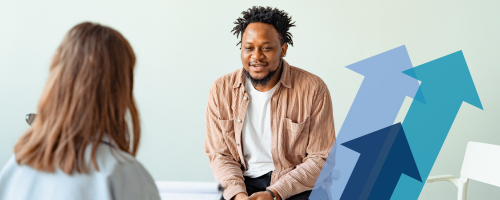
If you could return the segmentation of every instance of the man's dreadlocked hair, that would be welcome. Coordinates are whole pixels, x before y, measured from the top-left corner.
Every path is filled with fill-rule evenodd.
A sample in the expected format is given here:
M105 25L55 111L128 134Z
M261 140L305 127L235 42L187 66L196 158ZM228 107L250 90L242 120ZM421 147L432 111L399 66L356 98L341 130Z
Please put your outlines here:
M266 7L259 6L259 7L254 6L246 11L242 11L243 17L238 18L238 19L233 23L237 25L232 29L233 34L237 36L237 39L240 35L242 36L246 28L250 23L256 22L260 22L268 24L273 25L279 34L281 42L281 44L287 43L293 46L292 35L289 31L288 33L289 28L295 26L295 22L291 22L291 17L284 11L276 8ZM241 43L241 38L237 45Z

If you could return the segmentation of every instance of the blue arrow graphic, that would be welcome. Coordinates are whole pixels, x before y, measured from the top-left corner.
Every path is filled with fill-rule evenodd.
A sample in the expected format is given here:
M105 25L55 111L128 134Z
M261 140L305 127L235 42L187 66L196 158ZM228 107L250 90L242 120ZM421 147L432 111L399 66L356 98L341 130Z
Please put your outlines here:
M426 63L404 72L408 75L422 81L414 100L411 105L403 123L404 129L412 152L423 180L426 180L429 174L463 101L479 108L483 109L463 54L461 50L454 53ZM391 198L393 200L417 200L424 185L424 182L419 182L402 175Z
M373 186L373 187L369 195L368 200L373 200L390 199L392 194L395 189L401 175L401 174L405 174L410 177L417 181L422 182L420 175L413 156L405 133L403 129L400 124L396 124L400 127L394 142ZM368 192L364 192L361 199L365 199L364 197Z
M316 182L315 186L311 194L310 199L332 199L336 200L340 199L341 195L358 160L360 154L339 144L349 141L393 124L403 102L406 96L414 97L418 88L418 81L400 72L413 68L405 46L404 45L396 48L347 66L350 69L360 74L365 76L360 88L354 100L338 135L338 137ZM324 195L326 189L328 195Z
M420 181L421 181L417 168L400 122L399 123L341 144L361 154L355 168L341 197L342 200L355 200L378 199L389 199L399 179L400 173L404 173Z

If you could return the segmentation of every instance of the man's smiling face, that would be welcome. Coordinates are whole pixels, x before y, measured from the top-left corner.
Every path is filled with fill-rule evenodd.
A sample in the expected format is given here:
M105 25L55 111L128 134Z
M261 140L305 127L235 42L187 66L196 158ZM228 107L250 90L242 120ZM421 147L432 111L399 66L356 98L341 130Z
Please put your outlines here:
M281 45L280 36L274 27L269 24L259 22L249 23L242 36L241 49L241 55L243 67L254 80L263 80L272 78L272 77L279 68L281 58L286 52L287 45L285 44ZM265 86L266 81L264 81Z

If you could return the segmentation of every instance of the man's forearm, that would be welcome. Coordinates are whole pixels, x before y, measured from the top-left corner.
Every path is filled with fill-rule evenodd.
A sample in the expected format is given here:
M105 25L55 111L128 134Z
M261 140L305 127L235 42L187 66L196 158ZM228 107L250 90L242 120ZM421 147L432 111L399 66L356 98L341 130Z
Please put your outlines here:
M294 195L308 190L312 190L314 186L315 182L321 171L321 169L325 162L326 157L325 159L319 157L313 157L315 158L310 158L285 175L278 181L272 185L267 188L274 190L279 194L281 198L285 199L290 197Z
M207 154L209 157L211 168L213 169L213 173L216 180L218 182L225 188L224 193L224 198L229 199L233 197L239 193L246 193L246 186L245 188L243 173L241 169L241 165L237 162L232 159L220 154L215 153L213 154Z

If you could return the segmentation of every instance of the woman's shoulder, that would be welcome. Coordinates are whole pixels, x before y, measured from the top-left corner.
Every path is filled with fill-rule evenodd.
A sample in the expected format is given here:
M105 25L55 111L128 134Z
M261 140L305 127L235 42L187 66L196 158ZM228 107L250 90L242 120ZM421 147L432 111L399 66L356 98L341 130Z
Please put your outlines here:
M3 181L1 180L8 178L6 177L11 176L14 174L12 173L18 166L18 165L15 159L15 155L12 155L11 157L3 167L1 168L0 173L0 188L3 188Z
M95 155L95 160L99 170L96 171L109 174L124 173L137 173L146 170L137 159L129 153L122 150L109 143L105 142L101 142L96 150ZM86 162L88 166L93 168L93 166L90 158L92 153L91 152L92 148L88 148L86 154Z
M159 200L159 193L152 177L142 165L131 155L126 152L106 144L99 144L95 153L95 158L98 169L97 171L90 160L92 149L90 145L85 151L86 163L89 168L88 173L77 173L75 170L70 176L58 168L53 172L45 172L36 170L30 166L19 165L16 161L14 154L0 172L0 199L77 199L152 199ZM77 198L76 194L86 194ZM81 191L86 191L85 193L81 193ZM25 196L18 196L21 194Z
M140 162L128 153L116 148L111 145L101 143L96 152L96 159L99 170L95 173L103 173L102 175L110 182L116 195L124 197L115 199L143 199L147 196L149 197L145 199L159 199L159 193L152 177Z

